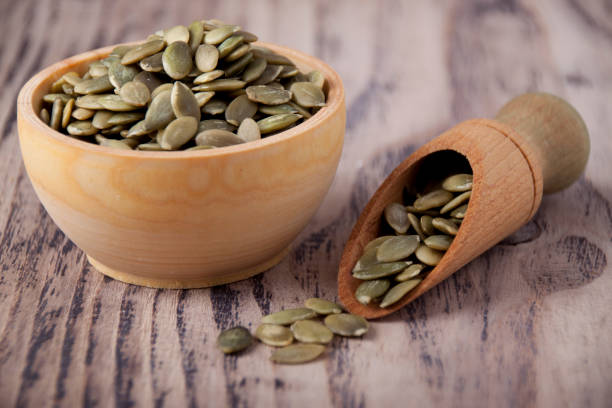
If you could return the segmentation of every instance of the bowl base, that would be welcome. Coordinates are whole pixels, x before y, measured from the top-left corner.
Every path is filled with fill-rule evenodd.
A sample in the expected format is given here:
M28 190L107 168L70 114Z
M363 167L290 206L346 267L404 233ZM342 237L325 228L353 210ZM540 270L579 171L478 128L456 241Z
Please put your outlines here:
M174 289L202 288L220 285L234 282L248 278L265 271L276 265L286 256L289 251L289 246L271 258L255 266L235 272L221 276L196 278L190 279L171 279L149 278L131 273L116 270L107 266L88 255L87 258L90 264L99 272L111 278L125 283L153 288Z

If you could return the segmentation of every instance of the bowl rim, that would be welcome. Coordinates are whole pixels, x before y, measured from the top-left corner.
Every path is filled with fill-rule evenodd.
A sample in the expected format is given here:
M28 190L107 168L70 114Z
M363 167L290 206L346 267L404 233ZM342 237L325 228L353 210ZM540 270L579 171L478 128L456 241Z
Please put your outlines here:
M341 78L333 68L321 60L308 54L280 45L258 41L251 44L258 46L266 47L295 61L298 66L302 63L312 69L316 69L322 72L326 79L327 93L326 105L309 118L298 125L283 132L254 141L221 148L186 151L182 150L172 151L148 151L115 149L71 137L51 128L41 120L34 107L39 101L34 100L36 94L41 95L40 89L50 82L57 71L64 70L68 71L72 68L107 56L113 48L119 45L140 43L134 42L112 45L92 50L72 56L48 66L36 74L24 84L19 93L17 100L17 108L19 120L25 120L42 134L58 142L81 150L99 154L106 154L116 156L163 159L217 157L254 151L279 144L298 135L305 133L310 129L318 127L344 106L344 89Z

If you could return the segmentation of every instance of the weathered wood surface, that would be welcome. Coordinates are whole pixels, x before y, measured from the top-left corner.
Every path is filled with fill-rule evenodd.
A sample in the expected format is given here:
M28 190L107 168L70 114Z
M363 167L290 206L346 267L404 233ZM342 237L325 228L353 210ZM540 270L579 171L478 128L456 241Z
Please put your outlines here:
M256 1L47 1L24 0L0 3L0 80L4 86L0 104L0 406L392 406L609 406L612 395L612 323L608 314L612 300L612 278L607 260L612 254L612 138L612 52L612 8L606 0L483 1ZM235 21L269 41L291 46L326 60L341 73L346 88L348 112L346 145L335 182L320 210L282 264L254 278L226 286L197 290L159 290L130 286L105 278L88 266L84 255L56 228L35 197L20 159L15 122L15 99L20 86L40 68L72 54L116 42L138 39L156 29L190 21L197 15ZM335 340L324 358L306 366L282 367L268 363L269 349L259 345L240 357L223 357L214 346L219 330L239 323L254 329L262 314L300 303L309 296L336 297L336 271L343 245L362 207L384 177L410 152L455 123L473 117L492 117L503 103L516 94L535 90L549 91L568 99L583 116L591 133L592 152L585 176L565 192L545 197L538 215L516 234L395 315L373 323L371 332L362 340Z

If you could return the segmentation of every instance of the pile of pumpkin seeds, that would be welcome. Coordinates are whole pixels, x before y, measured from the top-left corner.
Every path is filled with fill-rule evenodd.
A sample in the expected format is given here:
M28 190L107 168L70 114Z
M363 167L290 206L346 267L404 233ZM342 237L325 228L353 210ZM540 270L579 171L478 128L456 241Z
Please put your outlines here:
M440 261L456 235L466 213L471 194L473 178L471 174L460 173L447 177L434 190L418 195L411 205L394 202L387 205L384 210L383 219L395 234L379 236L368 243L364 248L363 253L352 270L353 277L363 281L356 290L355 297L360 303L367 305L374 301L380 307L385 308L397 302L415 288L429 271L427 267L435 267Z
M258 38L238 26L215 20L197 20L187 27L180 25L151 34L142 44L116 46L108 57L91 63L83 76L75 72L67 72L51 85L50 93L44 95L40 118L49 126L76 138L109 147L152 151L209 149L245 143L286 130L309 118L325 104L324 77L318 70L302 74L291 60L266 48L252 45Z
M311 298L305 301L304 307L284 310L264 316L260 324L255 331L255 337L261 342L269 346L276 347L270 357L271 361L281 364L297 364L309 362L320 356L325 351L325 346L333 340L334 334L347 337L362 337L368 330L370 324L362 317L344 312L342 306L326 300L317 298ZM226 354L239 352L249 347L253 341L253 337L247 329L241 326L237 326L224 331L218 336L217 345ZM317 319L323 318L322 322Z

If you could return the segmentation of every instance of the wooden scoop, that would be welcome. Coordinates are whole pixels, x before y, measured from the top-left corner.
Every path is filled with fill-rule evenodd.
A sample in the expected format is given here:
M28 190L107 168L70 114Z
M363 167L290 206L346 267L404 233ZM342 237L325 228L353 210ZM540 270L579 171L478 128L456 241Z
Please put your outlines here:
M535 214L541 202L542 194L560 191L576 181L586 166L590 146L587 128L577 111L565 101L552 95L539 93L521 95L507 103L498 113L495 120L477 119L462 122L423 146L405 160L391 173L374 194L360 216L345 247L339 267L338 286L340 299L350 312L369 318L378 318L396 311L423 294L528 222ZM419 189L418 183L424 179L441 178L454 173L469 171L470 167L473 173L473 189L466 215L452 244L439 263L415 289L398 302L387 308L380 308L377 304L363 305L356 300L354 294L361 281L352 277L351 271L362 254L364 246L378 235L381 227L381 216L386 205L392 202L401 202L404 187Z

